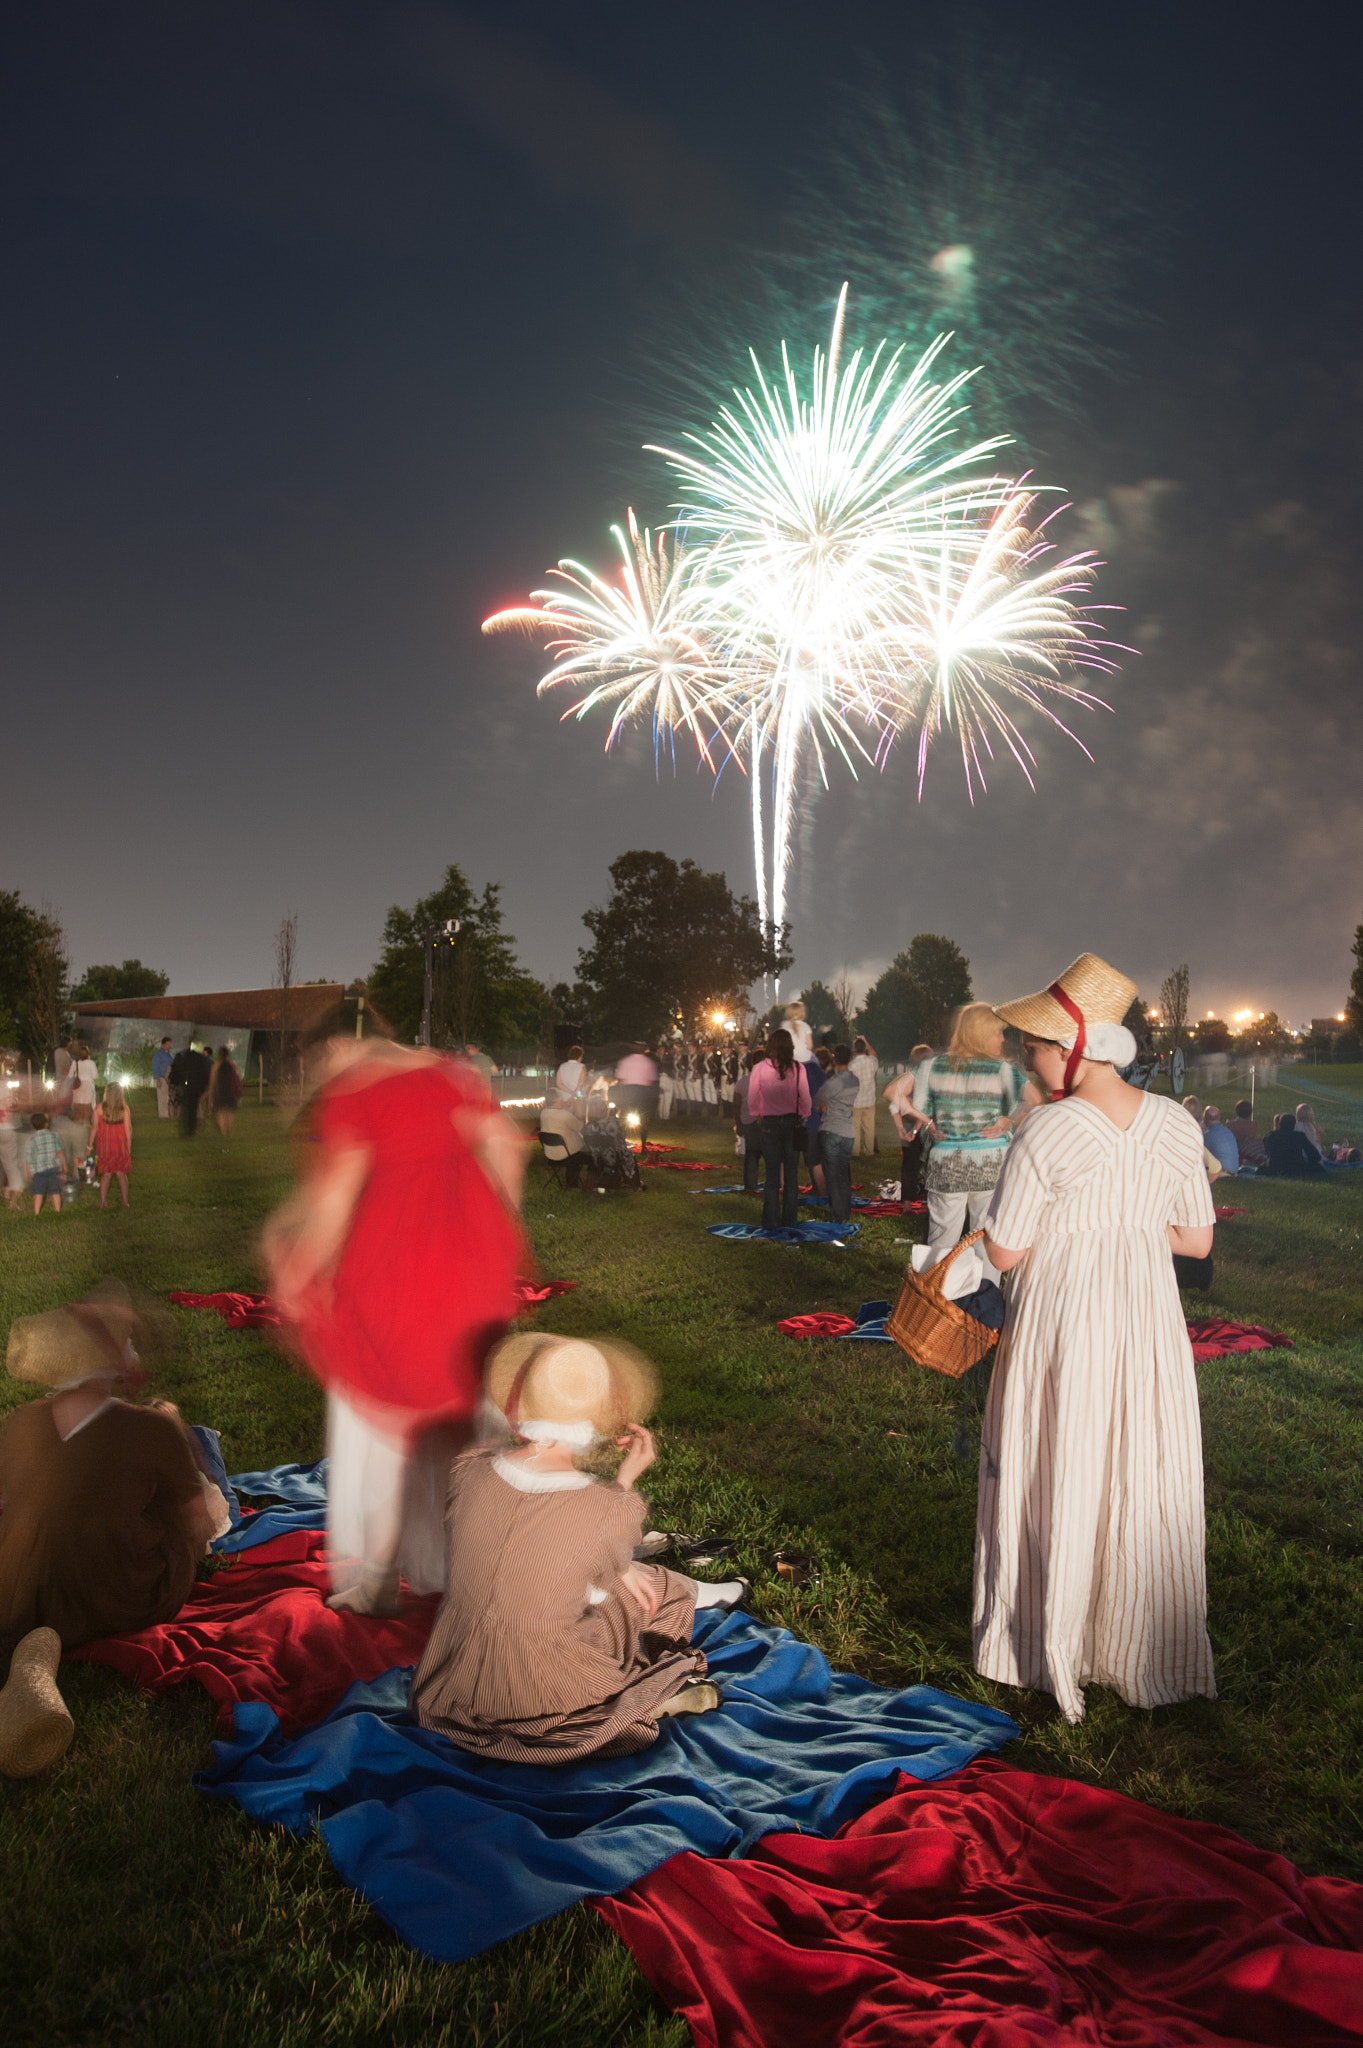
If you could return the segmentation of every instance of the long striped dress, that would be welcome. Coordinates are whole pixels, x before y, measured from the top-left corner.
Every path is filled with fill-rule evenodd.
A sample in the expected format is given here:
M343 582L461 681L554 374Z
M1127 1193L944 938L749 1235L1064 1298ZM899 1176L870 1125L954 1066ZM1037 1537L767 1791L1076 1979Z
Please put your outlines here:
M1206 1623L1204 1486L1197 1382L1165 1227L1211 1225L1215 1220L1198 1128L1177 1103L1147 1094L1125 1133L1093 1105L1073 1097L1033 1111L1013 1141L986 1224L995 1243L1031 1252L1010 1278L1007 1322L995 1366L983 1424L975 1558L974 1652L977 1671L1000 1682L1050 1691L1072 1724L1083 1718L1086 1683L1110 1685L1126 1703L1147 1708L1216 1693Z

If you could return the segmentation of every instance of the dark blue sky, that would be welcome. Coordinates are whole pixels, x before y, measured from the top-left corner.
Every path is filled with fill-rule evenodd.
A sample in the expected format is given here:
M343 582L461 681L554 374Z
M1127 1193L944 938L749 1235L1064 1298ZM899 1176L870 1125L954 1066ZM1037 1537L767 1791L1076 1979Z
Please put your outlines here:
M0 358L0 659L6 730L0 881L60 910L76 966L137 953L186 990L264 982L279 916L298 907L304 974L351 976L373 963L385 905L427 892L451 858L478 884L498 879L525 966L551 979L568 973L615 853L656 844L748 879L744 793L682 770L656 783L646 740L603 759L600 727L566 727L534 696L535 654L482 640L481 617L529 589L561 553L602 560L627 497L655 521L667 511L666 480L629 441L674 429L661 400L653 420L646 334L680 269L699 293L735 233L771 232L792 170L818 177L845 85L873 58L906 75L957 13L916 6L732 0L649 13L621 5L102 4L15 11L5 37ZM1111 566L1103 594L1129 606L1119 634L1142 648L1114 689L1115 715L1084 726L1096 762L1044 741L1037 796L1005 772L972 812L945 751L918 806L907 749L882 779L837 783L812 813L795 900L796 980L848 967L865 980L920 928L958 937L984 994L1002 999L1092 945L1154 986L1187 956L1196 1008L1271 1003L1296 1018L1338 1006L1363 899L1356 487L1363 426L1354 11L1037 7L1026 18L1025 66L1107 111L1170 238L1137 286L1154 322L1131 337L1128 367L1046 451Z

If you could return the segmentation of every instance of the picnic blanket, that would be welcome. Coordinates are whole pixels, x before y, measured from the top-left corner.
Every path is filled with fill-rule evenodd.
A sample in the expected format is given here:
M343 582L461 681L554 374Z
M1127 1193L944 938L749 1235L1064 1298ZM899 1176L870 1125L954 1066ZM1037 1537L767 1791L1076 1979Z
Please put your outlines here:
M885 1325L892 1305L887 1299L862 1303L855 1318L831 1311L816 1312L784 1319L777 1324L778 1331L788 1336L798 1338L830 1338L857 1339L888 1343L894 1342Z
M662 1170L682 1172L724 1171L722 1164L709 1162L668 1160L655 1162L644 1158L639 1163L644 1170Z
M269 1707L287 1734L313 1725L334 1708L357 1679L374 1679L395 1665L414 1664L424 1648L438 1603L435 1595L412 1603L400 1618L383 1620L327 1608L324 1601L331 1589L321 1530L305 1530L274 1537L196 1586L173 1621L130 1634L93 1641L65 1655L111 1667L155 1695L194 1679L219 1703L218 1725L230 1730L232 1705L249 1699Z
M177 1290L169 1293L169 1301L174 1305L191 1308L211 1309L217 1312L228 1326L234 1328L278 1327L284 1320L282 1312L266 1295L232 1291L201 1293Z
M279 1536L324 1529L326 1518L326 1458L308 1465L284 1464L265 1470L232 1475L228 1483L234 1494L248 1497L275 1496L282 1505L271 1504L257 1510L247 1507L230 1530L210 1546L217 1555L229 1555L270 1542Z
M203 1294L177 1290L171 1291L168 1298L172 1304L185 1307L214 1309L231 1328L280 1327L285 1320L282 1310L266 1295L227 1291ZM522 1309L539 1305L552 1298L577 1288L579 1282L562 1280L542 1282L521 1278L514 1283L517 1299Z
M1235 1206L1214 1206L1214 1214L1217 1221L1223 1221L1235 1216L1248 1213L1247 1208Z
M830 1221L810 1220L791 1225L767 1229L760 1226L734 1223L706 1226L708 1234L732 1240L765 1240L786 1243L842 1242L859 1234L860 1226L855 1222L836 1224Z
M695 1636L725 1697L719 1712L666 1722L647 1752L559 1768L495 1762L470 1755L416 1724L406 1711L409 1669L356 1685L321 1725L290 1739L267 1703L236 1706L234 1740L215 1745L216 1763L197 1780L203 1790L301 1835L317 1825L337 1870L404 1939L435 1960L459 1961L583 1899L618 1892L684 1849L721 1857L744 1854L774 1828L830 1835L895 1785L901 1773L926 1782L1013 1738L1016 1724L998 1711L922 1686L888 1693L855 1676L834 1674L818 1650L742 1612L699 1615Z
M1193 1350L1194 1359L1199 1362L1219 1356L1271 1348L1294 1348L1294 1340L1282 1333L1275 1333L1263 1326L1247 1325L1215 1317L1190 1320L1186 1325Z
M698 2048L934 2047L951 2041L986 2048L1071 2048L1080 2042L1196 2048L1270 2042L1288 2048L1340 2048L1363 2035L1363 1886L1311 1876L1220 1827L1179 1819L1096 1786L1023 1772L989 1758L940 1783L902 1785L832 1840L774 1833L741 1862L679 1854L616 1898L597 1903L663 2001L688 2021Z

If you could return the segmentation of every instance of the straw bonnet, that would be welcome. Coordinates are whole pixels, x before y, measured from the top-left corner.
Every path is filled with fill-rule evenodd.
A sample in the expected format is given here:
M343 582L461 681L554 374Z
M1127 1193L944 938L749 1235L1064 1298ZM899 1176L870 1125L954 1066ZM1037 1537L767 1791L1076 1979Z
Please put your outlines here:
M544 1333L519 1333L505 1339L492 1352L487 1369L486 1391L515 1433L531 1441L556 1441L585 1450L598 1436L612 1436L629 1423L643 1420L657 1400L657 1373L648 1361L629 1347L609 1340L587 1342Z
M1138 991L1135 983L1097 956L1087 952L1074 961L1045 991L994 1007L998 1016L1028 1035L1056 1042L1072 1052L1066 1068L1066 1094L1080 1058L1125 1068L1136 1058L1136 1039L1122 1021Z
M5 1359L9 1376L19 1381L51 1387L67 1386L95 1376L132 1377L140 1362L130 1343L136 1318L128 1291L119 1281L105 1281L83 1299L58 1309L12 1320Z

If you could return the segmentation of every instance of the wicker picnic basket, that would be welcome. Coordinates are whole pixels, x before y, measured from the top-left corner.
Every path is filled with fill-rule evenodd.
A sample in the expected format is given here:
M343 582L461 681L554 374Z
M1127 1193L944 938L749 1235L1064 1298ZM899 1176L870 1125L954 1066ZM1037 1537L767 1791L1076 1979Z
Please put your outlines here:
M966 1313L943 1295L942 1289L949 1265L958 1255L985 1235L982 1229L963 1239L942 1261L921 1275L907 1266L899 1295L885 1326L903 1351L916 1363L954 1379L959 1378L988 1354L1000 1334Z

